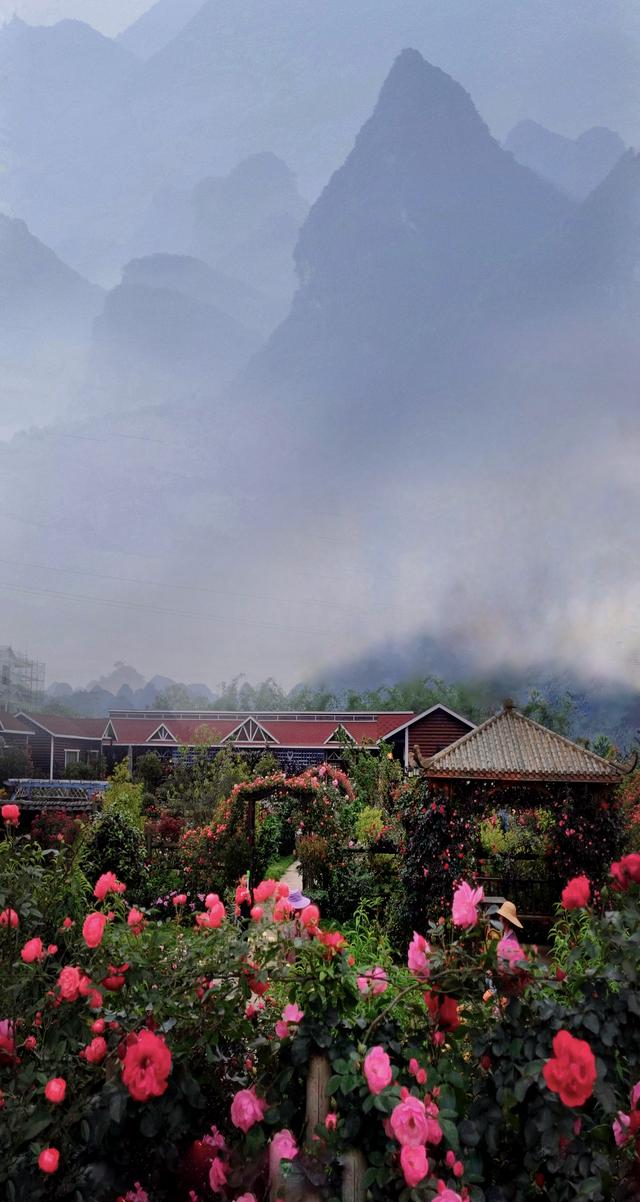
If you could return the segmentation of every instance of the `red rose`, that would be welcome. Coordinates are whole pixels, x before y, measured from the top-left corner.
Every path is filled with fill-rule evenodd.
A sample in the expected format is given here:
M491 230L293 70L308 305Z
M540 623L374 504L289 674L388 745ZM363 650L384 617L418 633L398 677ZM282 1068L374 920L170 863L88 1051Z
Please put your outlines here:
M458 1008L456 1000L450 997L445 997L440 1005L438 1020L440 1026L443 1030L450 1031L456 1030L460 1023Z
M611 875L614 879L619 887L623 889L627 889L630 883L640 883L640 854L636 853L631 853L620 860L611 864Z
M570 910L586 907L589 903L591 890L590 881L586 875L581 875L570 880L562 892L562 904L565 909Z
M101 1036L96 1036L80 1053L81 1058L85 1059L87 1063L98 1064L102 1062L107 1055L108 1049L105 1039Z
M58 1170L60 1154L58 1150L53 1147L49 1147L42 1150L39 1155L38 1160L38 1165L42 1172L49 1173L54 1173Z
M129 966L128 963L120 966L109 965L108 971L108 975L103 979L102 984L105 989L111 992L118 992L122 989L126 982L126 978L124 974L128 971Z
M163 1039L147 1029L144 1029L129 1042L125 1052L122 1068L122 1081L135 1101L146 1102L152 1097L161 1096L167 1089L168 1079L172 1066L171 1052Z
M568 1106L582 1106L592 1094L597 1075L594 1055L588 1043L573 1036L566 1030L562 1029L555 1036L553 1042L554 1056L547 1061L543 1068L543 1075L548 1088L553 1092L558 1093L563 1103Z

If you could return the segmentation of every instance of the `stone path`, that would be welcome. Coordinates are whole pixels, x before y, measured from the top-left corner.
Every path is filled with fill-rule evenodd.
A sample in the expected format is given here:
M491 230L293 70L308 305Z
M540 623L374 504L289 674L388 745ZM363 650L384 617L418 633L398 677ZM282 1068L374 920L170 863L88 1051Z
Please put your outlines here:
M288 885L290 892L297 890L302 890L302 877L300 871L300 866L299 862L294 861L289 867L280 880Z

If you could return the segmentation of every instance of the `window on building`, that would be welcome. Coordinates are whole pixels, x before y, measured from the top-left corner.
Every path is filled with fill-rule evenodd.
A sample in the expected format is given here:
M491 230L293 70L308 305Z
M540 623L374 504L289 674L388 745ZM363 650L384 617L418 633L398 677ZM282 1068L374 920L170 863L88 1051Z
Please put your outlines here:
M73 764L78 763L80 758L80 754L79 749L65 749L65 768Z
M87 763L92 765L96 765L99 763L100 755L100 751L92 749L87 752Z

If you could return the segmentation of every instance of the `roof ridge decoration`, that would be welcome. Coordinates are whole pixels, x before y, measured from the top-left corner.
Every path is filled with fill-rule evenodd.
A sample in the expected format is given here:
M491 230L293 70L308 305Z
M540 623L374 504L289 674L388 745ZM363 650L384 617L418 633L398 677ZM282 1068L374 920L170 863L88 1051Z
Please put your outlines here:
M604 758L526 716L509 704L503 709L422 764L428 775L448 777L490 779L495 778L541 780L619 781L624 773L623 766Z
M339 742L339 735L342 734L355 745L357 741L353 735L346 729L343 722L339 722L324 742L325 746L329 744Z
M231 743L242 743L272 745L279 745L279 740L251 714L222 739L222 744Z
M163 721L155 730L145 741L148 742L156 741L167 742L176 742L175 736L173 734Z

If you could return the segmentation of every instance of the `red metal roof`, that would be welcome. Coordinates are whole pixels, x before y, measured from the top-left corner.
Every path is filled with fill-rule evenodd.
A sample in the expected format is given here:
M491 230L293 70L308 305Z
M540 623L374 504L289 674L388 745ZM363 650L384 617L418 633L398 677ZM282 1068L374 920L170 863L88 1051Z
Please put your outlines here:
M0 709L0 732L11 733L31 733L30 728L19 718L13 715L8 711Z
M58 714L36 713L23 713L24 720L30 720L50 734L61 737L75 737L100 739L106 724L105 718L85 718L71 717ZM26 728L31 730L31 726Z
M393 713L372 714L362 718L336 720L336 718L305 720L303 713L298 719L293 715L267 717L263 715L256 719L263 728L276 739L279 746L321 748L341 725L359 743L366 739L376 741L398 727L403 720L408 721L414 716L410 711L405 714ZM248 713L227 718L173 718L169 715L150 718L146 716L121 718L115 715L108 720L116 735L116 742L120 744L140 745L147 742L169 745L166 740L153 740L152 736L162 725L173 735L177 744L186 745L202 742L202 730L207 730L215 742L221 742L241 726L244 721L256 716ZM109 724L105 720L104 730ZM254 746L264 746L260 742Z

